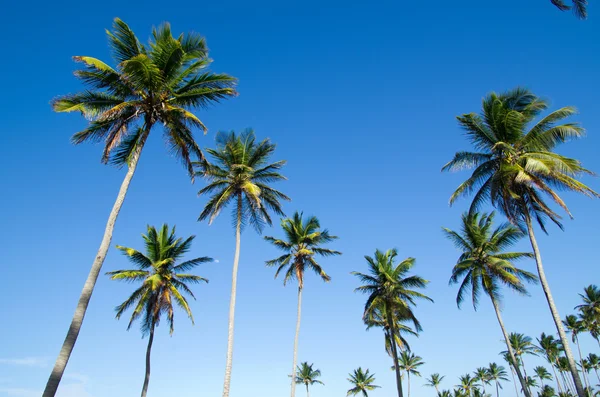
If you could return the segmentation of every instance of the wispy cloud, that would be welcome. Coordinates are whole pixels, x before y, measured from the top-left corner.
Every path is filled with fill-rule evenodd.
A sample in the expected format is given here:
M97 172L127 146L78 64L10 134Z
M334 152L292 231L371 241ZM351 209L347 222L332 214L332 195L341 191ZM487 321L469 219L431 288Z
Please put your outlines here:
M48 362L48 358L42 357L28 357L24 358L0 358L0 364L20 366L39 367L43 367L47 366Z

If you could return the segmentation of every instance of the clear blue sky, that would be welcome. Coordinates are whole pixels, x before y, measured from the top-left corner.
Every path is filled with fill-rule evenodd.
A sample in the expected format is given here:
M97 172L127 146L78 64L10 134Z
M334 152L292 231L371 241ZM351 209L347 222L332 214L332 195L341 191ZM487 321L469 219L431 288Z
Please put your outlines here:
M546 0L502 0L355 2L137 2L13 2L3 7L1 126L0 140L3 193L0 198L3 285L0 296L3 321L0 330L0 396L39 396L61 344L125 171L100 164L100 145L71 146L68 138L86 124L78 115L53 114L48 103L55 96L82 89L72 75L74 54L110 59L104 31L118 15L145 41L152 26L169 20L175 32L194 30L206 36L216 70L239 77L239 97L199 114L211 132L197 138L202 146L213 146L215 131L253 127L259 137L268 137L278 144L277 159L289 160L284 172L290 180L277 186L294 199L284 209L315 214L340 240L331 246L345 255L321 261L333 279L328 286L310 275L306 282L299 360L312 362L322 370L325 386L314 386L312 397L345 395L347 373L359 366L370 368L381 387L371 397L392 396L396 387L381 332L365 330L360 318L365 297L352 292L358 284L349 271L366 269L364 255L397 246L402 257L417 257L416 273L432 281L427 291L436 304L421 303L416 311L425 331L410 344L426 363L421 374L445 373L444 389L456 385L458 375L495 361L501 363L502 337L487 300L476 314L467 304L460 312L454 302L456 289L446 284L458 253L439 231L441 226L456 228L466 200L449 209L447 198L466 174L442 174L439 169L456 151L469 147L455 121L455 115L479 110L481 98L491 90L503 91L521 84L552 100L552 107L576 105L589 137L564 146L563 153L578 157L590 168L600 173L600 125L597 96L600 65L600 8L592 4L588 22L558 11ZM205 200L196 196L203 182L191 185L183 168L166 151L159 131L155 131L145 150L121 214L103 272L129 266L113 245L140 246L145 225L176 224L180 236L197 235L191 255L209 255L220 261L197 269L211 283L194 288L199 298L193 305L197 325L192 327L182 313L176 315L176 331L172 339L161 325L155 342L149 396L218 396L221 392L225 358L227 317L234 238L227 212L211 226L196 221ZM288 393L296 304L295 286L284 287L263 264L277 253L250 230L243 235L237 310L232 396L279 397ZM115 321L113 310L132 290L133 286L111 282L104 274L100 278L60 391L60 397L134 396L142 388L145 343L136 327L127 333L125 321ZM539 238L548 276L562 316L572 311L584 286L598 280L597 243L600 202L568 194L566 198L576 219ZM531 299L507 294L504 315L508 329L534 336L555 330L540 289L531 288ZM416 379L413 396L434 395ZM584 350L598 349L589 336L582 336ZM505 384L504 396L514 395L512 384ZM600 190L599 179L584 180ZM277 227L265 231L272 236L280 233Z

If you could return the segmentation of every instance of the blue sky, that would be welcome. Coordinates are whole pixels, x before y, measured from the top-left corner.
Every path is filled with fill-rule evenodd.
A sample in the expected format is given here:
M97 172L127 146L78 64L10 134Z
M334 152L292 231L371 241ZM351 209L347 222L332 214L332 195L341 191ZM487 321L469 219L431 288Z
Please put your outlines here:
M442 174L439 169L457 150L469 148L454 119L457 114L478 111L484 94L522 85L551 100L552 107L576 105L589 137L562 147L561 152L581 159L587 167L600 173L600 121L597 116L600 10L592 4L588 21L583 22L552 7L548 0L487 0L408 2L242 2L134 3L110 1L101 2L17 2L4 7L2 47L7 57L0 67L4 80L0 105L3 122L0 144L4 194L0 197L3 285L0 292L4 322L0 330L0 396L39 396L61 344L125 171L100 164L100 145L71 146L68 138L86 124L78 115L53 114L48 103L53 97L82 89L71 73L76 67L70 56L87 55L110 60L104 31L118 15L145 41L152 26L169 20L175 32L195 30L208 38L214 70L238 77L240 96L199 114L211 132L198 140L203 147L213 146L215 131L253 127L259 137L268 137L278 144L276 158L289 160L284 173L290 180L277 186L294 199L284 209L314 214L341 240L330 246L345 255L321 261L334 280L327 286L311 275L306 281L299 358L321 368L325 385L312 388L312 397L343 395L348 388L347 374L358 366L369 367L382 387L369 395L382 397L394 394L394 378L380 331L366 332L360 318L365 297L352 292L358 284L349 271L367 269L363 256L397 246L402 257L417 257L415 272L431 281L427 292L436 303L421 302L416 312L425 329L420 337L409 342L426 363L421 374L444 373L444 389L457 384L457 376L494 361L501 363L502 338L490 305L484 300L477 314L467 305L459 311L454 303L456 289L446 284L458 253L439 231L441 226L457 228L466 200L449 209L447 198L467 174ZM190 257L210 255L219 261L197 269L211 283L195 288L198 299L193 305L197 325L193 326L179 313L173 338L160 326L154 347L149 396L215 396L221 394L226 348L227 313L234 235L226 212L212 226L195 222L206 199L195 196L203 182L191 185L183 168L169 155L157 129L147 144L118 222L103 272L129 266L113 246L117 244L141 248L145 225L176 224L179 236L197 235ZM278 397L288 392L296 305L295 286L284 287L263 264L278 254L250 229L243 234L237 309L232 396ZM114 283L101 275L60 391L60 397L132 396L140 392L146 344L135 327L127 333L125 321L115 321L113 310L132 290L132 285ZM575 219L539 238L549 280L562 316L572 311L584 286L597 281L598 201L565 194ZM504 318L508 328L534 337L554 329L540 287L532 287L530 299L506 294ZM416 378L413 396L434 395ZM584 351L599 350L588 335L581 337ZM514 395L512 384L506 384L503 395ZM585 178L598 191L599 179ZM281 235L277 226L265 234ZM528 366L542 361L531 357ZM522 265L533 271L533 262Z

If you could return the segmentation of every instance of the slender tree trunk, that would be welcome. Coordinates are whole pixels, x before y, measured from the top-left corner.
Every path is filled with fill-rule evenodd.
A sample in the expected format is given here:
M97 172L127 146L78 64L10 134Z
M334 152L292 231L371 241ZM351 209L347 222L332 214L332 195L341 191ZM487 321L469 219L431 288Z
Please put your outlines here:
M553 370L555 379L557 384L557 388L560 394L561 391L562 392L561 384L560 384L558 375L557 374L555 366L550 362L552 369Z
M535 236L530 215L525 206L525 219L531 244L533 249L539 277L541 285L545 295L554 321L565 352L569 365L569 369L571 373L577 394L580 397L586 397L570 347L567 337L562 324L562 321L555 304L546 278L538 245Z
M574 339L575 337L575 343L577 347L580 360L581 370L582 376L584 380L585 386L587 388L591 387L590 386L589 380L586 372L583 365L583 359L579 342L577 335L575 334Z
M393 317L390 309L388 307L388 311L387 315L388 319L388 323L390 327L390 339L392 350L394 362L394 366L396 378L398 397L403 397L402 383L399 366L397 348L395 335L396 335L395 325L393 321Z
M439 389L437 385L435 385L436 394L439 396Z
M530 394L531 394L531 389L529 386L528 382L527 382L529 378L526 372L526 369L524 361L522 354L519 358L520 358L520 361L523 368L523 372L525 380L526 380L527 388Z
M411 372L407 371L407 396L410 397L410 373Z
M86 312L98 277L107 254L111 242L115 224L124 201L130 184L135 172L141 152L153 124L146 124L145 130L141 138L128 166L128 170L122 183L116 200L111 211L107 222L102 240L83 288L73 317L70 326L57 359L48 380L44 391L42 397L54 397L67 365L81 329Z
M497 397L499 397L499 383L496 379L496 385Z
M486 392L485 388L485 384L482 380L482 386L484 395L485 397Z
M522 387L525 397L531 397L527 384L520 371L518 363L515 357L513 349L510 343L509 338L502 319L499 307L494 297L490 296L493 305L496 313L497 318L503 334L507 348L514 370L516 373ZM516 383L515 386L516 389ZM518 391L517 394L518 397Z
M513 383L515 388L515 392L516 392L515 396L518 397L520 393L519 394L518 389L515 377L515 372L513 367L511 363L509 363L510 371L511 369L511 374L513 379Z
M236 244L232 275L232 284L229 310L228 333L228 339L226 363L225 377L224 382L223 397L229 397L230 389L232 366L233 347L234 339L234 327L235 309L237 286L237 277L239 261L241 240L242 201L241 193L239 193L237 199L236 241Z
M599 382L600 384L600 376L597 369L594 369L595 372L597 376Z
M310 397L309 392L309 388L308 384L306 384L307 396L308 397Z
M146 368L144 381L142 390L141 397L146 397L149 383L150 375L150 366L151 350L153 342L155 328L153 324L150 331L149 338L146 355Z
M291 397L295 397L296 383L296 372L297 360L298 344L300 328L301 318L302 289L299 285L298 292L297 313L297 317L295 337L294 342L293 361L293 365L291 387Z

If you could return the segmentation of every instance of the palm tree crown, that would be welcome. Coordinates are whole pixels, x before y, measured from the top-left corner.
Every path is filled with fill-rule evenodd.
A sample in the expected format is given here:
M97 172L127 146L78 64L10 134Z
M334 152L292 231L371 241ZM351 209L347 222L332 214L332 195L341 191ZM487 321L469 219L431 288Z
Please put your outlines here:
M236 95L234 78L225 74L215 74L206 70L210 64L205 39L194 33L184 34L174 38L168 22L154 29L149 44L143 46L126 23L117 18L114 23L112 32L107 32L116 67L112 67L98 59L85 56L73 57L85 67L74 74L90 88L85 91L60 97L52 101L53 110L60 112L81 112L90 122L89 126L73 136L72 141L77 144L87 141L105 141L102 162L106 163L110 160L117 165L127 164L144 143L153 125L159 121L164 127L165 138L171 149L193 175L192 156L203 158L202 152L194 140L192 128L207 130L201 120L190 111L195 108L203 108L222 99Z
M322 280L328 282L330 278L315 259L314 256L328 256L341 255L341 252L321 247L321 245L333 241L339 237L330 235L328 229L320 230L320 222L316 217L312 216L304 221L302 212L296 212L292 218L287 218L282 220L281 225L286 237L285 240L273 238L265 235L265 239L286 253L278 258L265 262L269 266L278 266L275 276L276 278L281 271L287 267L283 281L284 285L289 281L293 279L297 279L301 289L304 284L304 275L307 268L313 271L320 276Z
M559 10L564 11L572 10L577 17L581 19L587 19L587 10L588 0L572 0L572 5L566 4L564 0L550 0L552 4L556 6Z
M370 374L367 368L364 372L360 366L359 368L354 370L349 376L348 381L354 386L347 391L347 396L352 395L356 395L360 393L365 397L368 397L368 391L374 390L376 388L380 388L380 386L374 385L375 379L374 374Z
M474 308L477 309L481 290L495 301L501 301L500 286L503 285L522 294L528 294L522 281L537 282L537 277L531 273L514 266L511 261L532 257L532 253L516 252L504 252L525 235L517 228L509 224L502 224L493 230L494 214L463 214L461 234L446 228L442 229L446 235L462 252L452 272L450 284L461 283L456 299L459 308L466 295L470 293Z
M132 248L117 246L138 268L130 270L117 270L106 273L114 280L120 280L130 282L141 281L142 285L132 293L130 297L116 308L116 317L120 318L127 309L134 307L128 326L128 330L134 321L141 317L141 329L144 334L148 333L153 327L158 325L162 314L165 314L172 335L174 328L174 313L173 302L183 309L193 323L193 316L187 300L185 294L195 298L187 283L209 282L205 279L187 272L200 264L213 261L207 257L200 257L177 264L184 254L188 252L195 235L184 240L175 237L175 228L170 230L165 223L159 231L148 225L147 234L143 236L146 248L145 254Z
M321 371L317 369L313 369L313 364L308 365L308 362L304 362L299 366L297 367L296 382L298 384L304 384L308 387L309 385L318 384L324 385L324 383L318 379L321 375Z
M483 113L479 115L473 113L460 116L457 119L478 152L458 152L451 161L443 167L443 171L454 171L471 168L475 168L470 178L461 184L450 198L451 205L458 197L476 192L469 212L473 213L487 200L504 213L512 223L519 223L527 213L545 230L545 219L549 219L560 226L560 216L549 207L542 195L547 196L570 215L567 206L553 189L574 191L595 197L600 195L576 179L579 175L592 173L581 165L579 161L554 153L553 149L560 143L583 136L584 130L576 123L557 124L577 111L572 107L564 107L552 112L530 127L537 116L548 107L548 103L526 90L518 88L502 94L490 93L483 101Z
M287 179L278 172L284 165L286 161L268 162L275 149L276 145L266 139L260 142L256 142L255 134L250 128L240 134L221 132L217 133L217 149L207 149L214 162L202 161L195 164L198 168L196 175L200 175L209 181L208 185L199 191L199 195L213 193L201 214L199 220L209 219L210 224L220 214L221 210L233 201L238 206L234 212L234 218L241 220L242 226L248 222L258 231L262 231L265 223L271 225L272 221L268 211L270 209L279 215L283 215L280 200L290 200L288 196L270 187L269 183Z

